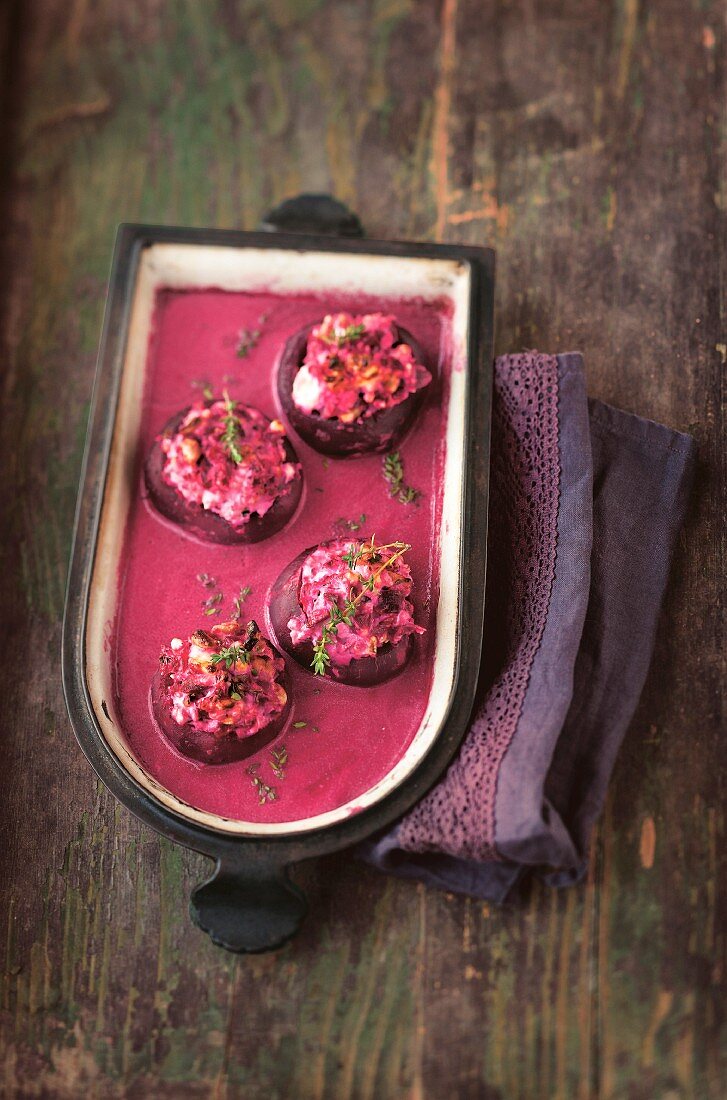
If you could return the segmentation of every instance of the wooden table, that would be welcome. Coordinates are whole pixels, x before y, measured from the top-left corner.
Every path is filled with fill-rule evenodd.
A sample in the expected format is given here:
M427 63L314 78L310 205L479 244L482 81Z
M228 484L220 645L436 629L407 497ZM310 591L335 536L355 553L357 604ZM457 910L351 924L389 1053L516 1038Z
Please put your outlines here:
M720 778L720 380L727 354L720 213L727 201L718 134L725 99L722 6L710 0L489 0L325 2L318 0L24 0L2 8L4 154L2 168L2 465L3 567L2 818L2 1094L9 1097L306 1098L595 1098L716 1100L727 1093L719 1043L725 1005L720 885L725 883ZM559 894L537 886L505 910L387 879L339 855L297 869L314 910L301 937L275 957L234 958L215 948L187 919L188 889L206 874L205 860L166 843L130 816L96 781L69 731L59 680L60 627L75 497L115 224L123 220L252 228L273 203L302 190L330 190L357 210L372 235L492 244L498 251L497 349L584 350L592 394L697 435L702 459L698 487L676 560L649 681L618 763L605 816L593 843L591 875L582 887Z

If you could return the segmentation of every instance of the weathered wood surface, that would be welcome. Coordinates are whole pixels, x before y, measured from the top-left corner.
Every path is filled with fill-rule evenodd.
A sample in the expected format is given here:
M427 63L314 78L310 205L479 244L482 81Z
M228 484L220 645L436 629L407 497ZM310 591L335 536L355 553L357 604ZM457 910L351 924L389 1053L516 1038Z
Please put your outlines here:
M719 744L721 372L727 355L719 223L726 199L719 140L724 101L722 4L708 0L448 0L443 1L194 0L26 0L2 9L2 110L16 120L3 142L2 399L3 639L2 743L1 1088L8 1097L303 1098L692 1098L724 1097L724 930L719 893L725 878ZM371 234L494 244L498 251L498 348L584 349L592 394L695 433L702 449L699 483L664 609L652 674L617 767L607 812L594 840L591 877L581 888L559 894L536 887L506 910L384 879L339 855L298 869L314 908L303 935L274 958L233 958L214 948L186 917L188 890L205 872L204 860L164 842L120 808L95 780L73 740L62 702L58 659L64 583L89 396L114 228L122 220L247 227L280 198L305 189L331 190L358 210Z

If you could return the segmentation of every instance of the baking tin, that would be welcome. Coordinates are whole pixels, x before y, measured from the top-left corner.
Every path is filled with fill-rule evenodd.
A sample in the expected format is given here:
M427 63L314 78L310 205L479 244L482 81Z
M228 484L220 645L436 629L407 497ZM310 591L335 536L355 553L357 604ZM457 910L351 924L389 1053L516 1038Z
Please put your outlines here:
M191 894L191 916L221 947L240 952L264 951L280 945L295 933L307 910L305 898L288 877L288 865L357 843L396 820L433 785L460 744L471 712L478 675L484 611L493 324L494 254L489 250L465 246L362 240L359 219L327 196L299 196L268 214L259 233L136 225L122 225L117 235L80 486L63 630L63 682L68 710L78 742L99 777L135 815L169 838L216 860L214 875ZM304 262L307 254L320 253L321 266L339 265L343 284L353 268L368 263L378 272L387 260L432 261L432 271L458 270L466 287L466 362L461 395L461 499L454 538L458 546L456 574L448 560L452 596L450 677L438 700L438 720L414 764L394 775L360 810L312 825L261 827L255 830L192 810L145 776L119 743L106 701L99 696L98 667L104 660L93 623L89 633L91 597L98 603L98 575L108 577L109 542L101 523L113 504L114 480L109 475L132 312L142 266L157 246L183 246L178 255L189 255L190 245L208 262L253 250L257 263ZM209 270L200 279L199 286L214 285Z

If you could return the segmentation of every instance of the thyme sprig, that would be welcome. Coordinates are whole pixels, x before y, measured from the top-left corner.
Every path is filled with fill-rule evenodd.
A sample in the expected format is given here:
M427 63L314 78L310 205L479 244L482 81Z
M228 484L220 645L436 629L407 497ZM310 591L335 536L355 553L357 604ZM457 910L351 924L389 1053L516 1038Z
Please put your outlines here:
M390 496L405 504L413 503L422 495L420 491L404 483L404 469L402 460L398 450L384 456L383 463L383 475L389 486Z
M249 654L240 643L234 643L227 647L224 647L210 658L210 664L216 666L224 663L228 670L233 668L237 662L247 663L249 660Z
M257 791L259 804L275 801L277 797L277 792L275 788L265 783L258 774L259 765L256 763L251 765L246 769L247 773L251 778L251 782Z
M251 594L252 589L249 585L245 585L240 589L239 594L233 599L233 607L234 609L233 618L239 620L242 616L243 606L247 598Z
M288 755L286 745L281 745L279 749L272 749L270 763L271 768L276 777L282 780L285 778L285 769L288 762Z
M231 459L238 465L242 463L243 457L238 445L242 430L240 421L235 412L235 405L230 398L228 391L224 389L223 396L226 412L224 420L224 432L222 438L223 445Z
M338 631L340 623L351 627L359 604L367 593L373 592L377 580L394 562L411 548L410 544L399 542L377 545L374 534L370 541L357 547L353 547L342 557L353 573L357 573L356 566L365 554L371 561L386 550L395 550L385 562L368 578L361 576L361 590L355 597L350 586L343 608L336 603L330 605L328 621L323 626L320 637L314 644L311 665L315 675L325 675L330 659L329 647Z
M250 657L250 651L254 648L259 631L258 625L254 620L250 620L247 625L245 639L242 643L236 642L222 648L210 658L210 665L215 666L224 663L229 671L238 662L245 664L249 663Z
M240 330L236 350L236 357L245 359L256 346L261 336L263 327L269 316L269 310L259 315L257 328L244 328Z
M330 335L325 340L330 343L334 343L339 347L345 344L361 338L364 334L366 330L364 324L360 323L348 326L339 332L334 327Z

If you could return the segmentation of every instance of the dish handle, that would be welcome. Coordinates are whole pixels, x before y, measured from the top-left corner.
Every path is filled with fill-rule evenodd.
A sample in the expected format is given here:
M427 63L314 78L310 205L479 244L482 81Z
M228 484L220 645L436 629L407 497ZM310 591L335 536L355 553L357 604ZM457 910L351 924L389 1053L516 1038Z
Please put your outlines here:
M286 866L265 861L228 862L220 859L212 876L193 891L190 900L190 911L193 921L208 934L216 945L234 953L260 953L280 947L296 933L306 915L308 907L304 894L289 880Z
M364 236L364 230L359 217L344 204L330 195L322 193L305 193L285 200L265 215L260 224L260 229L271 232L305 233L348 238L359 238Z

